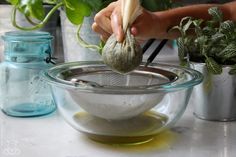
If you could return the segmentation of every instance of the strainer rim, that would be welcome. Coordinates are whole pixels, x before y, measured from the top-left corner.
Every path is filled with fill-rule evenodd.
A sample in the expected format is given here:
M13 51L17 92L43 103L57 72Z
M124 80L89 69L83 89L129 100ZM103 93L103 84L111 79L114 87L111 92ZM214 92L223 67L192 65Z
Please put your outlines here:
M172 68L177 70L181 70L190 76L191 76L191 79L184 81L186 82L179 83L177 82L181 79L181 77L174 81L168 83L157 85L153 85L147 86L144 88L135 87L129 88L130 87L124 88L111 88L84 86L77 86L72 83L69 81L61 81L52 76L52 72L54 72L54 74L58 74L58 72L64 70L68 69L68 67L78 66L89 65L103 65L105 64L101 61L79 61L75 62L70 62L59 64L47 70L43 71L43 78L48 82L51 84L61 87L69 89L73 89L85 92L101 93L114 94L114 93L119 94L145 94L149 93L166 92L170 92L188 88L190 88L202 82L203 78L203 75L199 72L193 69L182 67L175 65L171 65L164 63L152 63L148 66L155 67L162 67ZM142 63L141 66L145 66L145 63Z

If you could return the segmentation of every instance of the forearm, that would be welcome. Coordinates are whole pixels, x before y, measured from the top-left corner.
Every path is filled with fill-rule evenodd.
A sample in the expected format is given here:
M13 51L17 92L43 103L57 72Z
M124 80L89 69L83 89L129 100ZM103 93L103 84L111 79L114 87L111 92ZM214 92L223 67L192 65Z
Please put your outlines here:
M210 7L217 6L220 8L223 13L224 17L225 20L229 19L230 20L236 21L236 2L230 2L232 3L227 3L222 5L212 4L204 4L194 5L182 7L177 8L168 10L167 11L159 12L154 13L159 20L160 21L162 21L158 24L160 25L159 28L161 28L163 32L166 32L171 28L176 25L178 25L183 17L190 16L194 18L198 18L205 19L205 20L210 19L210 15L208 14L208 10ZM174 36L173 34L169 36Z

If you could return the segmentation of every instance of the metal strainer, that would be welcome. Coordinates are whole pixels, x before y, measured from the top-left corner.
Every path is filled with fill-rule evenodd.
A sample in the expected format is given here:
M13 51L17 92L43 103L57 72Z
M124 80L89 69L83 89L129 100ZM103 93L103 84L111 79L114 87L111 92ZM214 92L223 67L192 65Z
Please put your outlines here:
M92 67L81 67L73 69L70 69L66 71L63 71L57 79L60 81L69 83L73 83L74 85L78 87L89 86L106 89L107 88L125 88L129 89L136 88L145 88L154 86L158 85L158 86L173 82L174 81L178 78L176 74L163 70L157 68L140 66L137 70L134 71L124 75L115 72L111 70L106 66L102 66L96 67L90 66Z
M116 73L109 69L106 65L102 64L92 64L80 65L76 64L78 65L71 68L64 69L60 72L54 78L59 82L69 85L67 94L73 99L75 103L89 113L98 117L108 119L117 120L130 118L138 115L152 108L160 102L161 102L166 93L159 89L155 91L156 87L158 87L167 85L177 80L178 76L174 73L154 67L150 66L149 67L141 66L136 70L125 75L120 74ZM55 75L49 72L48 74L54 77Z

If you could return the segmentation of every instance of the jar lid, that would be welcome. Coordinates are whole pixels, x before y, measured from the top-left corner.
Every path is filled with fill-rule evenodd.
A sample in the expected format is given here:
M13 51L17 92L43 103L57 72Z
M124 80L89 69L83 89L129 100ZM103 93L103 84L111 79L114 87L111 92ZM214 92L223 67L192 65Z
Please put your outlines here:
M9 31L11 32L6 32L2 37L3 41L5 42L4 47L5 60L15 62L25 62L30 60L31 61L41 61L47 59L48 57L50 58L53 52L52 46L52 42L53 36L51 36L49 32L37 31L33 31L29 32L25 31Z
M51 40L53 39L53 35L52 37L49 32L37 31L29 31L31 32L23 31L9 31L11 32L7 32L3 35L5 36L2 36L3 40L8 41L38 41Z

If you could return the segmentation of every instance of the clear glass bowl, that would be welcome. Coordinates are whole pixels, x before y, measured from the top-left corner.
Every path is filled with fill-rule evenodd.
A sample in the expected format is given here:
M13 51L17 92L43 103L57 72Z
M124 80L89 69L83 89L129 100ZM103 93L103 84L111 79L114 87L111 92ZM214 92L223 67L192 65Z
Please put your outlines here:
M45 80L47 80L51 86L55 101L61 114L70 125L79 131L85 134L92 139L97 141L109 143L138 143L148 141L154 136L163 130L172 126L178 120L185 110L188 103L193 86L198 84L203 80L202 74L194 70L171 65L158 64L153 63L146 67L142 64L136 70L125 75L115 73L101 62L92 61L94 62L75 62L58 65L48 70L43 73Z

